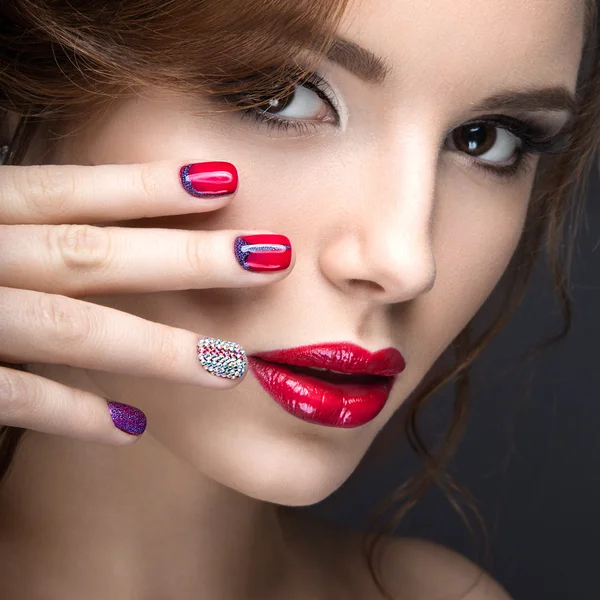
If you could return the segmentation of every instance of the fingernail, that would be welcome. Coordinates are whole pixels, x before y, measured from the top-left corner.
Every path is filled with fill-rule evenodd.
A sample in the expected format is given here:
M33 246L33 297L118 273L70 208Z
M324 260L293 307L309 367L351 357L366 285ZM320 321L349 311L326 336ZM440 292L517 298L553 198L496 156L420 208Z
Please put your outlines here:
M244 269L255 272L262 272L277 271L287 269L291 262L292 254L290 241L286 236L273 234L261 234L257 235L250 235L236 238L234 245L235 256L239 263Z
M244 349L237 343L209 337L203 337L198 341L197 348L197 352L198 358L203 367L210 373L216 376L231 379L235 379L241 377L245 374L247 367L247 358Z
M147 422L145 414L140 410L134 407L125 404L109 401L108 404L110 414L114 424L117 428L131 435L137 436L142 434L145 430Z
M185 190L190 194L197 197L211 197L227 195L235 192L238 185L238 174L234 165L227 162L203 162L197 163L189 164L181 168L180 173L181 182Z

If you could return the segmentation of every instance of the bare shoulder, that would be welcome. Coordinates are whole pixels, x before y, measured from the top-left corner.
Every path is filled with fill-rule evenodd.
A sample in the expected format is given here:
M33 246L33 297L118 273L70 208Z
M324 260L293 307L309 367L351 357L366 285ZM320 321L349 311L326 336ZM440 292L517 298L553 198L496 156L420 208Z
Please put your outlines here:
M382 583L393 600L513 600L506 591L489 575L467 558L451 549L433 542L416 538L385 536L376 562ZM345 591L335 596L360 600L387 600L375 584L364 554L362 533L350 530L300 512L294 517L295 537L298 541L307 564L312 562L313 571L322 571L323 564L328 564L328 578L337 580L338 588Z
M381 556L381 572L383 580L392 597L407 598L414 600L512 600L506 591L488 574L477 565L456 551L430 541L414 538L386 537L387 548Z

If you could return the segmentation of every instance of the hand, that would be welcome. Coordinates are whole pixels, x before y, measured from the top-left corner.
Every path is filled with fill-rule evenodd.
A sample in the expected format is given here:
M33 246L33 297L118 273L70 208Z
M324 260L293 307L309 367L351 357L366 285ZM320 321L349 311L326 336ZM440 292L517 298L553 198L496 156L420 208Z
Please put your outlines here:
M187 171L174 161L140 165L0 167L0 360L6 363L49 363L150 377L220 389L231 388L241 381L246 371L245 353L233 342L227 350L238 362L229 362L228 373L210 372L212 337L195 350L201 334L159 324L120 311L77 299L93 295L223 287L248 287L264 285L285 277L292 268L292 254L288 239L282 236L250 238L256 231L194 231L130 228L92 225L135 219L213 211L230 203L237 185L237 173L230 163L198 163ZM135 408L111 402L86 391L74 389L37 375L0 366L0 424L115 444L132 442L145 428L145 415ZM267 253L250 244L275 244Z

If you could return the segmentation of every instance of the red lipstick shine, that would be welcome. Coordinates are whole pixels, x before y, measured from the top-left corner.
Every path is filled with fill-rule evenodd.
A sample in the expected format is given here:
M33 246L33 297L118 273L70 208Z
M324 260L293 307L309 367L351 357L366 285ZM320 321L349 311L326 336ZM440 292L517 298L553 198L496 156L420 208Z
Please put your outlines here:
M352 343L337 343L299 347L274 351L256 353L248 357L250 370L265 390L287 411L298 418L312 423L341 428L351 428L363 425L375 418L383 409L396 378L405 369L405 362L400 352L390 347L373 353ZM320 371L313 369L327 369Z

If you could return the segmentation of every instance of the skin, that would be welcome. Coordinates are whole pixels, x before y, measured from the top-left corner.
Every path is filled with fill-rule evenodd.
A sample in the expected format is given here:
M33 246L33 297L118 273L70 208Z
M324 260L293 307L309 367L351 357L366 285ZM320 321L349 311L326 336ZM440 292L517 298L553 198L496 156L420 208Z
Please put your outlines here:
M358 597L376 597L356 556L354 541L342 551L340 531L317 529L275 505L306 506L326 498L348 478L382 428L427 374L435 361L481 306L507 267L522 231L535 170L504 180L475 168L469 156L440 148L447 131L481 115L470 110L473 104L502 91L561 84L574 92L583 38L583 3L566 0L424 0L371 0L350 7L339 33L387 60L390 68L384 83L367 83L328 62L318 70L337 92L343 106L340 127L321 122L309 135L270 133L233 115L197 116L199 101L158 90L141 90L139 96L115 106L62 142L57 157L64 164L140 163L181 157L181 164L195 160L228 160L237 166L242 184L233 202L213 213L138 220L134 226L203 230L243 229L279 232L291 238L296 258L291 275L266 286L243 289L215 289L94 297L87 299L169 325L241 343L248 353L324 342L353 341L373 351L392 345L402 352L408 363L383 410L374 421L355 429L333 429L303 422L284 412L250 376L233 389L221 390L91 370L35 365L35 373L144 410L149 429L134 446L111 447L33 432L26 440L2 495L5 565L0 581L31 586L31 596L43 588L62 598L161 598L177 593L177 598L316 598L352 592ZM407 541L395 544L387 579L397 592L415 598L443 580L443 564L458 564L469 575L473 571L448 552ZM506 597L490 584L471 597ZM421 568L438 575L425 579L412 575ZM560 126L566 115L557 112L547 116ZM469 587L468 576L456 582L457 590ZM8 597L18 597L6 582Z

